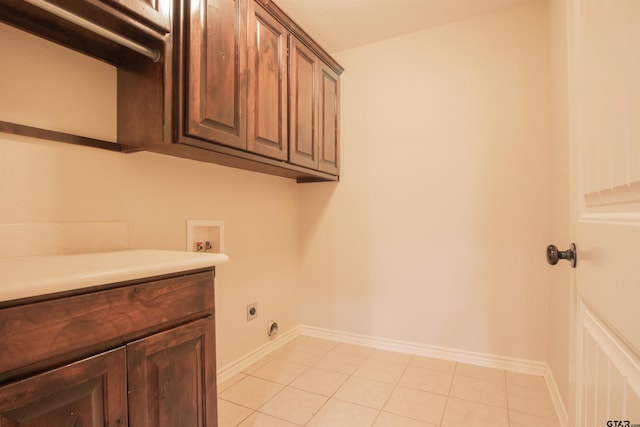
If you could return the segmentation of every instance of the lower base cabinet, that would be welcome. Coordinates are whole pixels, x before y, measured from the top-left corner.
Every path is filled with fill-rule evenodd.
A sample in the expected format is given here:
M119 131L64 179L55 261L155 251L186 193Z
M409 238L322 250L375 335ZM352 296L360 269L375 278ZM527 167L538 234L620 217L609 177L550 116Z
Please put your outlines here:
M4 386L0 388L0 425L14 427L92 426L127 426L126 377L126 353L124 347L120 348Z
M14 372L28 372L20 375L5 374L3 357L8 357L7 346L21 347L20 339L30 339L30 333L41 328L50 332L53 319L48 319L53 305L66 308L73 321L65 323L71 331L60 328L60 334L88 333L87 322L92 325L92 316L103 311L103 307L85 307L74 312L74 299L86 297L82 295L30 304L0 310L0 330L9 324L7 312L11 310L13 325L25 331L11 334L0 349L0 370L8 379L0 383L0 427L112 427L116 426L147 427L217 427L215 347L215 325L213 313L213 272L136 284L122 288L106 290L110 295L111 312L116 313L123 307L148 321L150 316L164 303L163 299L193 301L193 305L165 313L151 329L138 330L133 318L130 330L120 329L124 337L114 339L124 343L76 361L60 363L67 356L52 354L50 360L30 365L46 367L35 371L29 366L21 367L19 362L13 362ZM101 348L115 341L112 337L100 338L100 327L95 325L92 347ZM108 330L109 318L100 316ZM171 293L181 289L185 296ZM198 295L197 289L207 289L202 295ZM49 325L39 325L43 321Z
M127 346L129 420L131 427L140 426L174 427L179 426L217 426L215 367L211 362L215 357L214 323L211 319L200 321L167 331L135 342Z

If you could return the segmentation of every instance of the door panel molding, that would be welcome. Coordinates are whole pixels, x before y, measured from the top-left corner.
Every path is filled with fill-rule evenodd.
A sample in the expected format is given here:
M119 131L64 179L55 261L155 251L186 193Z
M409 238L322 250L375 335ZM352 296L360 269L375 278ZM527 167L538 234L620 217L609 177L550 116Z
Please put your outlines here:
M605 426L609 420L629 420L631 424L640 423L640 356L625 342L624 338L606 324L585 302L581 301L578 308L579 329L577 346L576 395L576 426L597 425Z
M575 27L573 32L574 94L575 123L580 123L574 127L575 137L580 140L578 158L580 168L578 190L584 198L582 209L586 212L605 209L610 212L640 211L640 121L634 119L640 115L640 79L635 78L640 74L640 51L636 48L640 40L640 31L635 23L640 20L640 5L630 1L605 2L589 1L578 1L573 4L573 16Z

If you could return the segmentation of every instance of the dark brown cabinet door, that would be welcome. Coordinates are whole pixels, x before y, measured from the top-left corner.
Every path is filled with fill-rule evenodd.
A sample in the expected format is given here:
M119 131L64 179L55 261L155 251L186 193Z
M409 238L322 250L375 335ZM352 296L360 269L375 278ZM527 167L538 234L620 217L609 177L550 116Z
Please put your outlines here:
M128 359L129 403L130 427L174 427L178 426L201 427L212 427L217 425L216 401L215 330L213 316L169 330L132 343L127 346Z
M243 74L246 67L246 30L245 26L246 0L186 0L184 5L186 22L185 43L187 67L186 83L187 87L185 121L187 135L208 141L246 150L246 84L243 80Z
M105 0L106 3L112 3L126 10L130 13L139 18L141 18L154 26L166 32L170 32L171 5L173 1L161 0Z
M317 97L318 91L318 57L298 40L292 37L290 51L290 87L289 91L290 101L290 146L289 159L291 163L314 169L318 169L318 101Z
M127 426L125 351L122 347L21 381L0 387L0 425L10 427L57 427L80 426L86 427L111 426Z
M330 68L322 62L320 62L319 101L319 170L336 175L339 175L339 119L340 115L339 108L339 76Z
M287 29L253 0L249 2L248 54L248 150L252 152L277 159L286 160L287 156L288 137L287 132Z

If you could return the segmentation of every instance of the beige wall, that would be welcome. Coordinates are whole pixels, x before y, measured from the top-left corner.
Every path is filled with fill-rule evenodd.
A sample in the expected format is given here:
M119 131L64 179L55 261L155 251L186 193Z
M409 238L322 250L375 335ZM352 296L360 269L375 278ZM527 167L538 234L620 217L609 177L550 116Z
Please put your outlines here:
M549 64L546 2L538 2L343 52L335 56L347 70L343 77L342 182L298 185L289 180L148 153L122 154L0 134L0 223L127 220L132 247L184 249L186 218L225 220L225 246L232 261L218 269L217 296L219 366L227 364L266 342L266 321L279 320L282 332L298 324L464 350L542 361L546 360L549 335L549 273L542 253L549 240L549 101ZM39 79L63 89L43 97L40 86L32 89L33 76L0 102L0 119L17 121L32 120L69 132L115 140L115 72L111 67L45 43L51 59L32 68L46 72ZM25 61L26 69L40 59L18 52L31 52L44 43L0 25L0 41L9 33L20 39L11 59ZM88 96L78 76L64 86L60 75L90 68L88 88L105 92ZM244 306L258 300L261 314L257 322L245 322ZM8 79L2 62L0 81L13 88L23 73L16 72ZM39 110L39 104L65 98L66 103ZM25 103L24 93L34 95Z
M546 2L538 2L338 53L336 57L344 67L342 101L342 174L340 184L319 184L301 195L303 290L300 307L302 322L313 326L475 352L542 361L547 359L549 294L549 275L543 252L549 237L549 210L548 23Z
M551 214L550 226L551 236L550 242L567 249L570 239L570 178L569 131L567 49L567 33L566 0L551 0L549 4L550 30L550 91L551 95L550 102L550 171L552 179L550 182ZM565 265L558 268L549 269L550 279L550 288L549 347L548 362L566 407L569 403L570 353L570 332L572 299L571 294L572 277L570 269Z
M231 260L217 269L216 292L217 303L218 365L224 366L267 342L267 325L269 320L278 320L282 332L300 324L295 307L299 275L298 188L294 181L207 164L148 153L124 154L54 142L41 141L0 134L0 224L91 221L128 221L131 247L185 250L186 219L211 219L225 221L225 249ZM35 38L0 24L0 120L8 120L105 139L115 140L115 70L107 65ZM244 306L255 301L259 302L259 318L247 324Z

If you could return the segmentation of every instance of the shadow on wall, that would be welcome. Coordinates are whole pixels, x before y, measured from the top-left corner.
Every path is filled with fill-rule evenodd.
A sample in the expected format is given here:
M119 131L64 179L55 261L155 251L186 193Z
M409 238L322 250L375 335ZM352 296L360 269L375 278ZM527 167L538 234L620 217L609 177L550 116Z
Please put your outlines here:
M319 186L301 195L302 324L347 332L482 353L544 361L547 343L548 282L548 273L541 252L548 237L548 46L546 42L546 4L537 2L342 52L335 56L346 69L342 82L342 150L343 170L340 183L329 187Z
M370 213L365 192L359 191L346 176L338 183L323 183L313 184L307 188L301 188L300 219L301 223L300 248L302 279L301 289L300 318L303 325L360 333L367 333L368 301L362 298L361 287L369 287L370 279L368 267L371 254L365 249L370 247L371 232L369 219Z

